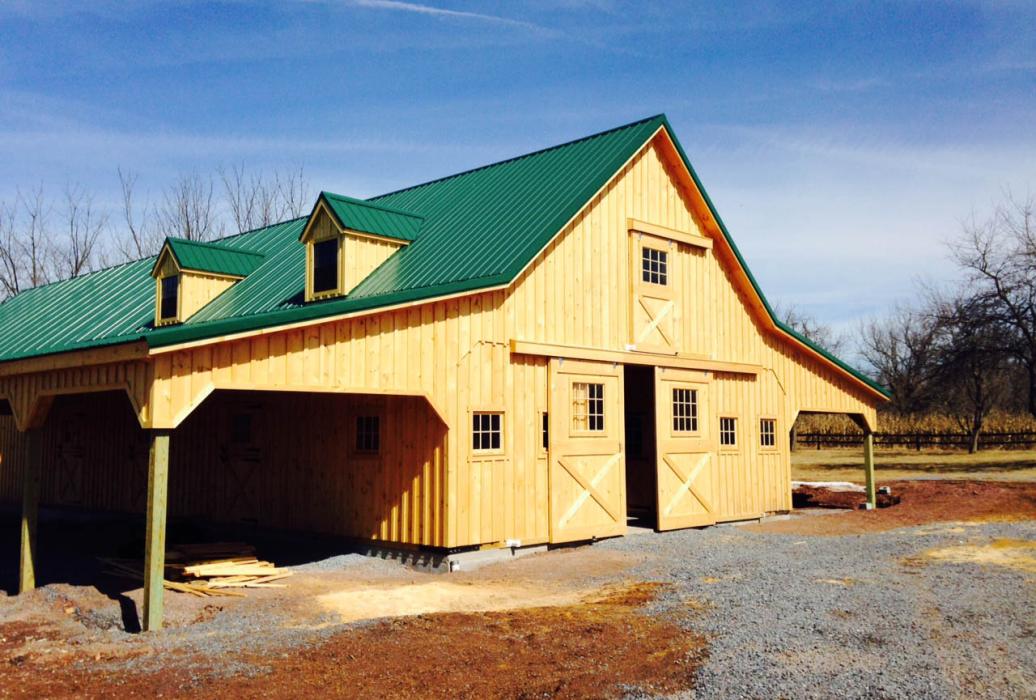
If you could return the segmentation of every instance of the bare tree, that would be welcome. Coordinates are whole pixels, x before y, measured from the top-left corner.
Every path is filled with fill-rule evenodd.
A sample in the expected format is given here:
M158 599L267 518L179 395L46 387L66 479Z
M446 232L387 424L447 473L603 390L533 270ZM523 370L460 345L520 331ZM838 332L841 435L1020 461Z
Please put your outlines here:
M932 308L939 319L940 334L935 392L944 412L954 417L961 429L969 435L969 453L975 453L979 447L979 439L987 417L994 408L1003 404L1009 390L1009 377L1003 339L999 337L997 326L988 323L989 315L987 310L982 308L983 301L965 294L950 299L934 300Z
M846 335L835 332L832 327L819 321L814 317L804 312L797 305L777 303L774 310L778 317L787 325L810 341L837 355L843 354L848 349L848 339Z
M926 312L900 306L894 309L889 318L864 324L861 329L861 353L866 362L872 367L879 381L891 390L893 410L905 413L922 411L929 407L932 400L932 386L938 371L937 355L940 327L938 319Z
M275 223L281 220L284 207L280 200L279 190L276 183L271 183L265 179L262 173L247 174L244 164L229 167L219 167L218 172L223 183L226 201L236 228L238 232L248 231Z
M285 172L278 172L276 178L276 186L284 208L282 214L293 219L307 215L312 204L312 199L308 180L305 175L304 169L301 165L296 168Z
M123 207L123 218L126 231L118 243L123 257L128 260L141 259L157 253L161 245L163 238L156 225L154 210L146 200L138 207L136 186L138 177L135 173L118 168L118 175L121 188Z
M20 249L25 281L29 287L35 287L48 282L51 278L49 262L52 258L51 241L47 226L47 218L51 212L45 201L42 184L27 195L19 191L18 198L22 205L24 218L21 235L16 235L16 244Z
M20 247L15 234L15 209L0 201L0 299L15 295L21 291L22 283L22 269Z
M1032 197L1024 201L1018 201L1008 194L989 219L981 222L972 221L965 225L964 232L952 247L955 259L965 273L969 287L988 313L987 322L1004 331L1005 349L1024 367L1027 381L1028 411L1036 417L1036 212L1036 205Z
M212 178L193 173L189 175L181 175L177 180L166 192L163 203L159 209L157 219L160 229L168 236L176 236L189 240L206 241L222 235L223 227L214 199L214 190Z
M57 243L55 250L58 266L58 274L63 278L74 278L92 269L98 240L108 226L108 214L94 210L93 196L88 194L79 186L68 185L65 190L65 238Z
M308 188L302 168L285 172L275 171L272 181L261 173L248 174L244 164L228 167L219 167L218 172L223 184L228 209L238 232L247 231L277 223L288 218L296 218L302 215L308 205Z

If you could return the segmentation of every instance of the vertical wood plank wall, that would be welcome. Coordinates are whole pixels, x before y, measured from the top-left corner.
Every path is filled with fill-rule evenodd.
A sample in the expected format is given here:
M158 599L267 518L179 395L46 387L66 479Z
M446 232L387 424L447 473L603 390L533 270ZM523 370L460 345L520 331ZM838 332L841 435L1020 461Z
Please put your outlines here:
M204 404L173 434L170 453L169 515L197 517L216 522L245 522L262 526L427 546L444 546L444 522L441 518L446 428L422 398L410 397L318 395L220 392ZM57 400L43 429L44 458L41 500L44 504L69 505L119 512L143 512L146 503L147 441L122 393L107 393L62 397ZM380 417L382 450L376 456L355 452L355 418L360 414ZM0 417L0 458L3 464L17 465L25 442L8 416ZM17 502L21 490L20 470L0 467L0 499ZM244 433L234 425L244 416L247 427Z

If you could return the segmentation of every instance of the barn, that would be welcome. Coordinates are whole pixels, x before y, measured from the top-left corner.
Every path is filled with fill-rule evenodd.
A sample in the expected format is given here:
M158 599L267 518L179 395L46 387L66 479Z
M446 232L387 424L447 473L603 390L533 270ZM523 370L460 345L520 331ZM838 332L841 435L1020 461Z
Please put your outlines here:
M529 154L365 200L321 192L309 216L207 243L168 238L158 256L23 292L0 306L0 499L22 504L20 587L34 587L38 504L146 514L145 629L161 626L166 515L232 521L426 551L553 544L624 535L631 517L662 531L750 518L791 509L789 430L800 413L846 413L870 435L886 392L867 377L797 334L777 319L700 182L665 116L660 115ZM862 462L871 465L869 439Z

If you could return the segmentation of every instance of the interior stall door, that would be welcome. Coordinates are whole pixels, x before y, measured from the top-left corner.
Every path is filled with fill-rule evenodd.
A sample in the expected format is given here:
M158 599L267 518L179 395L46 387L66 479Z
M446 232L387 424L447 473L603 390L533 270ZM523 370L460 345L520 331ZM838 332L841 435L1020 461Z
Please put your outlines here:
M717 471L716 445L709 405L707 373L658 367L655 372L656 433L657 449L657 529L665 530L708 525L716 523L715 494Z
M550 542L564 542L625 534L626 528L625 467L623 449L623 367L610 363L555 359L550 362L549 429L549 476Z

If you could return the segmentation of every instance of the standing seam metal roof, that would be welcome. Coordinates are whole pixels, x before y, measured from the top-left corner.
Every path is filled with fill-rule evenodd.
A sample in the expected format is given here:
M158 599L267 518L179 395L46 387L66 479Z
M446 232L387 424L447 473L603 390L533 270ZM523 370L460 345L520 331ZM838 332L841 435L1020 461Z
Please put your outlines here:
M154 257L24 292L0 305L0 361L143 339L157 347L509 284L660 127L666 128L724 235L777 327L885 395L880 385L779 322L712 204L664 115L658 115L584 138L362 201L328 193L321 193L334 211L336 202L345 214L344 226L394 227L397 237L412 235L412 242L392 255L345 297L304 304L305 250L297 241L308 219L297 219L217 241L219 247L263 256L263 261L253 271L181 325L153 328L154 285L149 273Z

